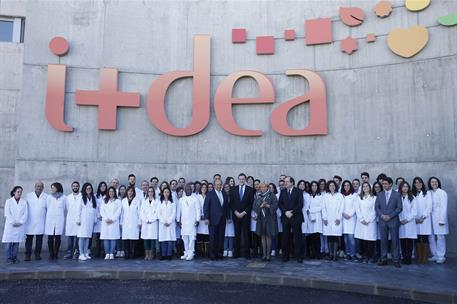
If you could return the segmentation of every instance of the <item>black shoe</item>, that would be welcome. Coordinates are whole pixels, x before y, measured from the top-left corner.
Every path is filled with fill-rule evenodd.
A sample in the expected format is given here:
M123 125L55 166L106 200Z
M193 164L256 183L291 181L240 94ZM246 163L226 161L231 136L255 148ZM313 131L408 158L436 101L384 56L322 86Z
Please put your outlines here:
M282 261L284 262L288 262L289 260L289 258L283 258Z
M25 261L31 261L31 254L26 254L24 260Z
M395 263L394 261L394 265L396 268L400 268L401 266L400 261L396 261Z
M20 260L16 258L13 258L13 264L16 264L20 263Z
M35 260L41 260L42 259L40 255L35 255Z
M386 266L387 264L387 260L383 259L382 259L378 261L377 265L380 266Z
M299 258L301 259L297 259L297 263L303 263L303 259Z

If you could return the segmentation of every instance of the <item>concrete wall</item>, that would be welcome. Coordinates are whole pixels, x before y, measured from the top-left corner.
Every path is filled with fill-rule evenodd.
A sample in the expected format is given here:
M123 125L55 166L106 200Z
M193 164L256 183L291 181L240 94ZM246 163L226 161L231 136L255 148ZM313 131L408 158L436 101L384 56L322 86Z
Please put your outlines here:
M56 180L63 182L67 192L72 179L95 182L117 176L124 183L129 172L135 172L140 180L154 176L165 178L184 176L190 179L210 178L214 172L234 176L241 171L274 182L283 171L298 178L313 179L338 174L348 178L356 177L362 171L369 171L375 176L381 172L410 179L417 175L426 178L432 175L438 175L449 194L449 215L452 234L448 242L449 251L457 253L456 200L457 63L457 27L447 28L437 26L435 18L457 10L456 1L435 1L424 12L416 13L408 12L402 5L403 1L394 1L395 10L389 18L379 19L372 13L375 1L164 1L160 2L128 1L36 1L25 4L26 28L22 72L22 97L16 105L17 139L10 142L17 147L15 157L0 160L14 168L14 181L31 190L35 180L42 179L48 184ZM236 119L242 127L262 129L265 135L258 138L237 137L226 133L217 123L213 109L208 127L198 135L186 138L170 137L155 129L148 119L145 106L147 92L153 80L159 75L169 71L192 68L192 37L196 34L212 34L211 96L223 78L235 71L252 69L265 73L272 81L277 94L275 105L235 106L234 111ZM318 71L327 84L329 131L328 136L291 138L278 135L269 126L269 117L272 109L279 103L303 94L308 87L304 79L285 77L285 69L304 68ZM74 105L75 89L98 89L99 67L114 67L120 70L120 90L141 92L141 109L118 109L118 128L116 132L97 130L97 108ZM66 104L66 121L77 128L72 134L55 131L45 119L44 110L47 64L60 61L48 49L49 39L57 35L64 36L71 42L71 50L59 63L68 64ZM412 59L403 59L390 52L386 43L386 33L397 27L408 27L417 24L428 26L430 41L424 50ZM173 85L167 94L167 111L171 121L177 126L185 126L190 120L191 81L184 80ZM332 17L335 43L328 45L307 47L304 42L304 20L318 17ZM363 7L366 13L366 21L359 27L351 29L337 20L339 5ZM255 56L255 39L256 35L275 35L276 39L276 54L271 56ZM290 125L298 128L307 125L308 106L299 106L289 114ZM359 38L359 50L351 57L339 51L339 43L349 35ZM257 88L253 81L244 78L236 85L235 96L256 96ZM247 27L248 39L247 44L231 45L231 28ZM290 43L280 39L285 28L296 28L298 39ZM371 31L379 36L374 44L367 44L363 38ZM7 171L1 178L11 178L11 171Z

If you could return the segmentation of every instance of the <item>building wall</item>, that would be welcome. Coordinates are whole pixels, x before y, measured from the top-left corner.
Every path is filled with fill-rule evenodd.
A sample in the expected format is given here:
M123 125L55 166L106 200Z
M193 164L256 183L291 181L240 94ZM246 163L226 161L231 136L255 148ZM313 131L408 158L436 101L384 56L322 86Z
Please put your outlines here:
M275 181L281 172L309 180L336 174L349 178L357 177L361 171L370 171L374 177L381 172L410 179L417 175L426 178L432 175L438 175L449 194L449 217L451 225L451 236L448 242L449 251L457 253L456 230L457 148L456 144L457 80L457 27L444 28L436 24L437 17L457 10L456 1L435 1L424 12L412 13L402 6L403 1L393 1L395 8L390 18L378 19L373 12L375 1L169 1L156 2L114 1L36 1L25 4L26 29L22 69L22 85L3 94L15 94L8 117L13 127L9 137L2 118L2 138L13 146L0 161L6 167L1 179L11 186L11 178L31 191L35 180L42 179L48 187L51 181L62 181L67 192L72 179L95 182L117 176L125 183L128 173L135 172L139 180L153 176L169 179L184 176L193 179L210 178L216 171L225 176L235 176L242 171L268 181ZM165 72L192 69L192 37L196 34L211 34L211 97L219 84L228 74L241 70L256 70L266 74L272 80L276 94L275 105L242 105L234 107L234 115L241 127L263 130L264 136L256 138L239 137L228 134L217 123L213 108L209 125L204 131L192 137L178 138L161 133L148 120L146 108L147 92L153 80ZM307 84L303 79L285 76L285 70L299 68L317 71L327 83L328 136L290 138L278 135L271 128L269 120L272 109L279 103L303 94L307 89ZM98 131L97 108L74 105L75 89L97 90L99 85L99 70L102 66L120 69L119 90L141 92L141 107L137 109L118 109L117 131ZM66 96L66 121L77 129L71 133L58 132L51 127L44 117L44 101L48 64L59 62L68 66ZM424 50L411 59L403 59L389 51L386 41L387 32L397 27L407 27L420 24L428 28L430 39ZM191 80L183 80L172 85L167 96L167 114L175 126L184 127L191 121ZM306 47L304 39L304 20L319 17L332 17L335 43ZM361 6L366 12L366 21L358 28L348 28L337 19L340 6ZM276 55L255 56L255 36L275 35ZM49 51L48 41L56 35L67 37L71 47L69 54L59 59ZM289 115L289 123L296 128L307 126L308 105L296 107ZM244 97L257 96L257 86L251 79L242 79L236 85L234 96ZM359 50L350 57L340 51L340 41L349 35L359 38ZM247 44L231 44L231 28L244 27L248 32ZM297 40L289 43L280 38L287 27L297 29ZM370 31L378 35L376 43L367 44L363 38ZM20 62L4 61L13 71L20 71ZM18 52L11 56L22 58L22 46L15 46ZM0 77L10 78L9 73L0 72ZM5 8L1 0L0 13Z

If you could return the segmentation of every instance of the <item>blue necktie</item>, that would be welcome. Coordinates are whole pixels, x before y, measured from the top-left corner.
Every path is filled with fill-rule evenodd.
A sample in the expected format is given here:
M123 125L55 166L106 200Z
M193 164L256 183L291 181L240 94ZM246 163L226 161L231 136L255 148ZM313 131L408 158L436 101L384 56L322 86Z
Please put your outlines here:
M244 199L243 198L244 193L243 188L245 187L241 186L240 185L240 190L239 194L240 196L240 200Z

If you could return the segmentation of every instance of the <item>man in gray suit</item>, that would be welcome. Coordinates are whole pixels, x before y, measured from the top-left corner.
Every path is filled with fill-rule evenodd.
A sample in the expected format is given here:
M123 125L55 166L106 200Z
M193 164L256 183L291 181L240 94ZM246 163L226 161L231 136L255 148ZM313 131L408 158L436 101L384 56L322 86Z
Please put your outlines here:
M381 240L381 256L378 265L381 266L387 265L387 258L388 236L391 235L391 251L395 268L400 268L399 232L399 228L400 224L398 216L402 210L402 202L400 194L392 189L393 182L392 178L388 177L382 181L383 191L378 194L376 199L375 206L377 215L379 218L379 225Z

